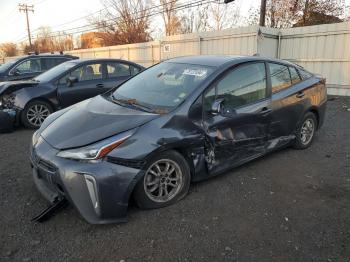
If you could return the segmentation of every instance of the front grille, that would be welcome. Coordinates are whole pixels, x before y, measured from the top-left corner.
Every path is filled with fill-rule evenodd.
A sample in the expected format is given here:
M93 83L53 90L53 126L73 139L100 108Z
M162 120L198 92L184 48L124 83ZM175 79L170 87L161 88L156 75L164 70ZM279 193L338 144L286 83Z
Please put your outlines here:
M146 162L147 161L140 160L142 161L134 160L130 160L122 159L114 157L109 157L111 156L107 157L107 161L112 163L124 166L138 169L142 169L145 166Z

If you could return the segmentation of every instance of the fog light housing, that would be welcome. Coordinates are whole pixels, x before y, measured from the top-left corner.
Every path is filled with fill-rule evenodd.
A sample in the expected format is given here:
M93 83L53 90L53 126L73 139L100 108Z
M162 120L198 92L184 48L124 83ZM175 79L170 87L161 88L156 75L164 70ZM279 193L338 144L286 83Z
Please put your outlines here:
M84 174L84 176L87 187L91 201L95 211L99 216L100 214L100 207L98 193L96 181L94 177L90 175L86 174Z

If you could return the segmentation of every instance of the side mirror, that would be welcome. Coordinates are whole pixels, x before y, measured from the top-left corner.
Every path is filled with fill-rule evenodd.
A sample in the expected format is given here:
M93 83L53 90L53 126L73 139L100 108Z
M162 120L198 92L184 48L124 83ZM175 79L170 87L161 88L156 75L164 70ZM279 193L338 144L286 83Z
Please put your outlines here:
M9 74L9 75L18 76L20 75L20 71L17 69L12 70Z
M68 87L72 87L74 84L75 83L79 82L78 81L78 78L74 76L69 76L66 81L67 81L67 85Z
M223 104L224 98L219 98L221 99L216 99L213 103L210 110L210 113L214 115L219 115L217 114L221 113L222 105L221 106L222 102Z

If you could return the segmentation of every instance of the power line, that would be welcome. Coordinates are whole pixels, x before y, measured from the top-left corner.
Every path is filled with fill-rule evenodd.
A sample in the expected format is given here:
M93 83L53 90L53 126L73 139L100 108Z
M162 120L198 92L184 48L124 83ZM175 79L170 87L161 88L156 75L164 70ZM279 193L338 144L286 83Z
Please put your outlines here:
M51 27L51 28L55 28L60 27L64 25L70 24L80 20L85 19L94 15L94 14L101 13L105 10L114 5L108 5L108 6L92 13L75 19L64 23L52 26ZM176 2L179 0L173 0L173 1L155 6L153 6L142 11L145 11L157 8L165 5L166 4L170 4L174 2ZM36 28L36 29L32 31L35 32L39 30L41 28ZM136 12L132 14L135 14L139 12ZM43 0L45 1L47 0ZM58 31L57 29L56 31Z
M76 34L85 32L93 30L105 28L109 26L114 26L112 25L116 23L109 23L111 24L106 24L98 26L99 25L90 25L92 24L77 27L64 30L64 33L68 35L71 34ZM191 8L199 6L208 3L218 3L217 1L209 0L211 1L201 0L200 1L192 2L188 2L185 4L176 7L171 9L171 11L179 11L183 10L187 8ZM158 11L142 16L136 18L137 20L154 16L160 14L164 12L164 8L163 10ZM62 36L62 32L56 31L51 33L49 36L51 37L55 37ZM105 22L112 21L118 18L119 17L114 17L116 18L107 19L102 22ZM161 5L150 8L148 9L152 9L165 5ZM139 12L135 12L134 14L138 13Z

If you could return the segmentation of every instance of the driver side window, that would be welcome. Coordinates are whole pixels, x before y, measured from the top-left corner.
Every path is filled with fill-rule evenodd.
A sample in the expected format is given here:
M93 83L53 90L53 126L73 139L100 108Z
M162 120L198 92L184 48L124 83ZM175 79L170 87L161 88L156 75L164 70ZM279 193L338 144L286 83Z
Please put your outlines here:
M41 72L41 63L40 58L36 58L34 59L29 59L22 62L13 69L12 72L16 72L20 74L31 73Z
M213 89L206 94L204 100L204 107L206 110L210 110L212 103L218 99L222 99L221 108L223 114L229 114L235 109L262 99L266 97L266 76L265 63L261 62L251 63L239 66L226 73L224 77L219 80Z
M75 69L63 77L59 80L59 84L66 84L69 77L76 77L78 81L79 82L95 80L102 79L102 64L98 63L96 64L90 64L81 66Z

